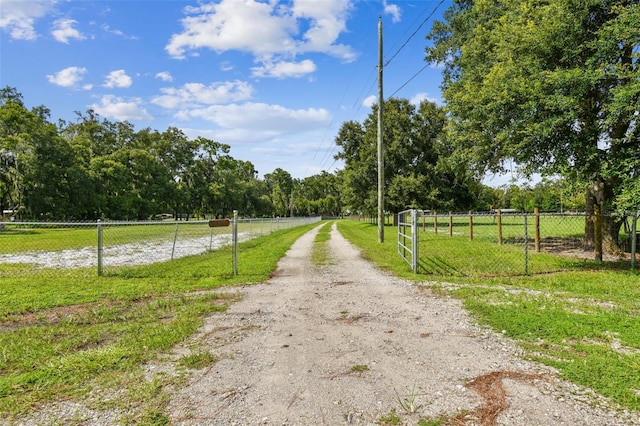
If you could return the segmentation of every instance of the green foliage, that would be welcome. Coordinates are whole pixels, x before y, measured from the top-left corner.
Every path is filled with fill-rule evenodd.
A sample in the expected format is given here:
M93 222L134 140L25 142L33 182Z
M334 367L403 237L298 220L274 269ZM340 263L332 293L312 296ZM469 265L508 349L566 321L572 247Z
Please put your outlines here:
M281 168L277 168L274 172L265 175L265 182L273 204L273 215L284 217L289 216L292 208L293 196L293 189L294 183L293 179L289 173Z
M444 130L446 119L444 109L424 100L417 108L407 100L391 98L384 103L384 169L386 193L385 210L398 211L411 207L438 209L466 209L475 205L475 196L480 190L480 186L465 170L448 161L449 149ZM342 150L336 157L344 160L343 189L344 203L353 211L373 214L377 209L377 105L362 124L351 121L343 124L335 141Z
M342 197L340 185L340 172L333 174L324 171L319 174L302 179L294 190L294 210L296 215L307 215L311 216L318 215L337 217L342 214Z
M637 182L640 163L638 113L640 109L640 52L637 28L640 24L640 6L637 1L621 0L605 2L598 0L577 1L555 0L541 3L530 0L503 2L489 0L475 2L457 1L446 11L444 21L435 23L429 37L434 43L427 51L427 61L445 64L443 92L451 118L449 127L451 140L456 149L453 155L457 162L473 165L478 172L503 170L512 160L523 167L524 173L560 174L574 182L592 185L588 190L604 210L615 207L623 211L640 204Z

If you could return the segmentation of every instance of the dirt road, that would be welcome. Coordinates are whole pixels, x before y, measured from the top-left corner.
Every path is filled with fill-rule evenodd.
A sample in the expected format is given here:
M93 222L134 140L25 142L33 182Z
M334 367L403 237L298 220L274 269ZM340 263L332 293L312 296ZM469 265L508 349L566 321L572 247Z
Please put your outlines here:
M174 392L168 410L174 425L263 425L417 424L422 419L442 419L456 425L619 425L640 424L637 416L613 411L605 406L600 398L556 378L552 370L522 359L516 345L499 334L480 327L469 318L457 300L433 296L428 290L388 275L361 258L358 251L334 229L330 241L332 265L313 266L309 260L317 228L298 240L282 260L274 277L266 283L239 289L245 297L226 312L210 317L198 335L184 347L195 344L208 349L219 361L207 368L193 373L187 386ZM156 372L164 367L156 364L149 369Z

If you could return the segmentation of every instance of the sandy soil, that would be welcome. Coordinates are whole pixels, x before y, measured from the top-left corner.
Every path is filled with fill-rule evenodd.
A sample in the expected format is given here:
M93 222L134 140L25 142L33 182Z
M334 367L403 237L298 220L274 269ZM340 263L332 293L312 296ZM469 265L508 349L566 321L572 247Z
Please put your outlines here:
M210 351L219 361L206 369L194 371L185 387L173 390L168 409L173 425L305 425L383 424L394 415L407 425L418 424L419 419L445 418L449 425L618 425L640 424L638 414L621 412L593 393L558 379L551 369L523 360L517 346L499 334L478 326L466 313L458 300L433 296L428 289L393 277L375 268L334 229L329 242L333 261L331 265L313 266L309 260L318 227L298 240L282 260L274 277L264 284L244 287L239 290L245 296L226 312L210 317L197 335L175 351L176 356L196 345ZM170 370L171 363L148 365L149 376Z

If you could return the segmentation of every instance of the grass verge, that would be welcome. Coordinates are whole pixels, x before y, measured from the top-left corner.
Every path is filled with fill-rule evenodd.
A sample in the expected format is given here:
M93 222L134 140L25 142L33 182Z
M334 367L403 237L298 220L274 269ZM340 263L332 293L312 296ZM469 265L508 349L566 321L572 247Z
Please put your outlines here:
M253 283L265 281L275 269L278 261L297 238L318 224L274 232L267 236L240 244L238 276L231 275L231 248L157 264L127 268L113 275L98 278L92 269L46 271L20 266L2 267L0 291L0 418L12 420L44 404L74 401L80 401L90 410L114 410L126 424L162 424L168 421L162 410L166 399L161 380L146 381L142 367L145 363L192 335L211 313L224 310L236 295L205 291L240 283ZM188 367L214 361L199 353L182 361ZM87 419L79 415L75 423L82 424Z
M491 273L495 263L509 258L504 247L461 239L456 240L452 254L446 247L438 246L436 250L441 258L439 262L449 266L440 268L439 273L426 276L413 274L405 261L397 254L395 228L387 227L385 243L377 243L377 226L342 220L338 225L340 232L362 251L363 256L397 275L429 286L435 291L449 294L461 299L468 310L478 321L516 340L527 352L529 358L557 368L561 376L577 384L591 389L631 410L640 410L640 273L590 262L575 262L557 259L564 264L559 272L533 276L498 277ZM463 269L474 273L459 273Z

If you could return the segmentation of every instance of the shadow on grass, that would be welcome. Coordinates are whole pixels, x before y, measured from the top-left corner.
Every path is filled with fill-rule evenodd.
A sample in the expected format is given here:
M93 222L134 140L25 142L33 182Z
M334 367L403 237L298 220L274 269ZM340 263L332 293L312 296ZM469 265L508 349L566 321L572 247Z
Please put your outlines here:
M442 256L434 256L436 257L423 258L418 260L418 272L427 275L451 276L462 277L466 277L466 274L455 267L452 263L448 262Z

